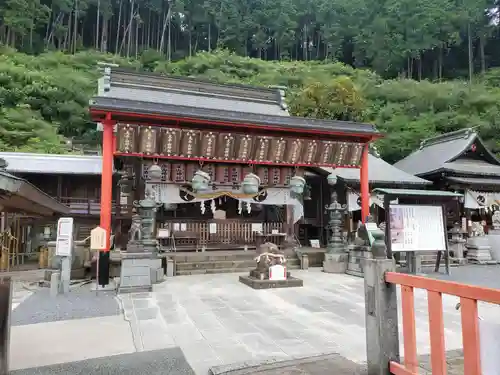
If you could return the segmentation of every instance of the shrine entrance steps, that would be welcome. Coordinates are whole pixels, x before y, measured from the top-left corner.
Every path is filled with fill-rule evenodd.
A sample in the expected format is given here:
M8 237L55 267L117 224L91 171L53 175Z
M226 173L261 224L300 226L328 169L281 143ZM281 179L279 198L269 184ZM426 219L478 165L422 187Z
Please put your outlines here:
M176 252L168 253L168 256L173 258L175 266L175 275L182 275L215 274L219 273L248 272L256 267L256 262L255 260L256 254L255 250L224 250L222 251L213 250L202 252ZM287 267L289 270L300 269L300 262L295 253L291 251L285 253L287 258Z

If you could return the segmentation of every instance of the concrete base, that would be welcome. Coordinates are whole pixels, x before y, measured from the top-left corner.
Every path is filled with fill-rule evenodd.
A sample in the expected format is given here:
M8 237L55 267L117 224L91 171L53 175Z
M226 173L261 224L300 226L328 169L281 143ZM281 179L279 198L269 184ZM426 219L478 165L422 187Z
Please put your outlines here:
M369 246L351 245L349 248L347 269L346 269L345 273L351 275L360 277L364 277L364 270L363 270L365 259L372 259L372 253Z
M347 269L348 257L348 253L335 253L331 254L326 252L325 259L323 263L323 272L330 273L345 273Z
M92 282L91 286L91 290L94 291L115 291L117 288L116 282L114 280L110 280L108 285L104 286L104 287L97 284L99 283L95 282Z
M492 262L491 253L490 254L491 247L489 244L489 240L487 236L479 236L477 237L470 237L467 241L466 245L467 251L467 259L469 262L483 264L487 264L488 262Z
M251 276L240 276L239 281L248 286L254 289L267 289L280 288L299 287L303 287L303 280L290 276L288 276L287 280L281 280L279 281L266 279L262 280L256 278Z
M497 229L493 230L490 230L490 232L487 236L490 247L491 247L490 252L492 260L496 261L500 261L500 231Z
M85 269L83 268L79 268L77 269L72 269L71 272L70 276L71 280L80 279L85 279ZM44 280L50 282L52 273L56 272L60 272L59 271L58 269L46 269L44 272Z
M128 253L123 254L122 261L120 279L120 284L118 289L118 293L125 293L145 291L152 291L152 284L163 281L163 271L161 263L161 259L157 258L151 253Z

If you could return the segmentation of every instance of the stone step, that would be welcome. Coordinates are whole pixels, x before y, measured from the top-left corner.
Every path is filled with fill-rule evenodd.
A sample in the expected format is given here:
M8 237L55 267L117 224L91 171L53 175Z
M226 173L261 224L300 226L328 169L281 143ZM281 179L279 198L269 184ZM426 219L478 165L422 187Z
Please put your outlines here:
M256 262L253 260L241 260L229 261L223 260L225 261L213 261L191 262L180 262L176 263L177 270L189 270L204 269L227 268L238 268L255 267Z
M232 273L249 272L254 269L255 269L255 265L251 267L241 268L225 268L207 269L177 270L176 274L177 276L188 275L212 274L225 273ZM300 269L300 265L288 265L286 269L293 270Z
M248 260L223 260L213 261L191 262L177 262L176 265L177 270L181 270L214 269L245 268L255 268L256 263L254 259ZM299 259L287 259L287 265L300 265Z

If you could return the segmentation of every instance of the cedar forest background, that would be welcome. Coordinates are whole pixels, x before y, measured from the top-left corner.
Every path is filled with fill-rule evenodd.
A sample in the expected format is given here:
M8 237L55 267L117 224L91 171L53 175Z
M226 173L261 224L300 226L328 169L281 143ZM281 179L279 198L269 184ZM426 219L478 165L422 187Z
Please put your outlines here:
M481 0L168 0L0 0L0 150L61 153L99 146L98 135L87 114L88 99L96 92L99 61L107 61L137 69L177 75L206 78L220 82L236 82L257 85L285 85L292 114L303 116L373 122L387 135L376 144L381 156L393 163L415 149L424 138L466 127L476 127L494 152L500 152L500 45L499 9L497 1Z

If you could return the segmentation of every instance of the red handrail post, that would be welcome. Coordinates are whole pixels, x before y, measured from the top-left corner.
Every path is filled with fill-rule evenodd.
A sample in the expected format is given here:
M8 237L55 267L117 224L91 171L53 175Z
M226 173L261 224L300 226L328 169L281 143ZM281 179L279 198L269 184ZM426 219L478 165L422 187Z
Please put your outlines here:
M367 365L368 375L387 375L391 373L389 367L391 361L400 362L399 345L398 322L397 297L396 285L385 282L385 273L395 271L395 265L393 259L366 259L364 266L365 309L366 331Z

